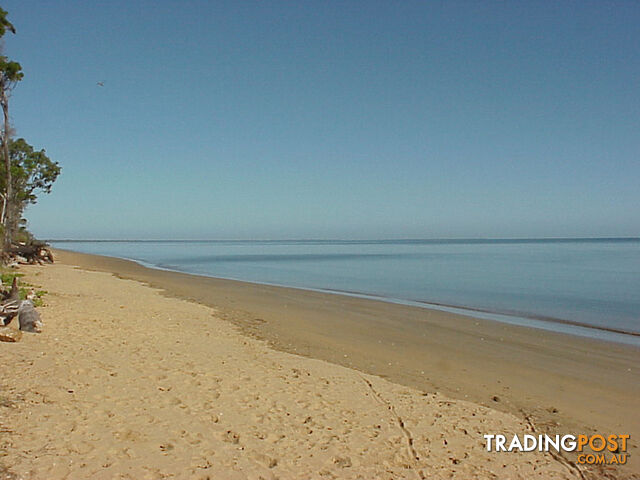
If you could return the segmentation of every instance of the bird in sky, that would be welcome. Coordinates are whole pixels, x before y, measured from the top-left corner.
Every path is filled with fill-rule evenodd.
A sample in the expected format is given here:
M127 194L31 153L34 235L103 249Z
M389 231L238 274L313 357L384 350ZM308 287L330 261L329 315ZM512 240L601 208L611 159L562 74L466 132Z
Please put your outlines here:
M99 81L98 83L97 81L97 85L102 87L104 86L104 82L103 81Z

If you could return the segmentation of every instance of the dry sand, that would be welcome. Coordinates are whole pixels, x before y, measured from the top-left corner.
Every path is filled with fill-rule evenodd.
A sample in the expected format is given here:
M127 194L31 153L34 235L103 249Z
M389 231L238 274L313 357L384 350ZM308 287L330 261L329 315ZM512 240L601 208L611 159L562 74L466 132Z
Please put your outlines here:
M388 478L580 478L580 473L563 458L540 453L486 453L483 433L525 434L532 430L525 418L433 391L402 386L357 370L272 349L266 342L248 336L227 320L235 312L164 296L160 290L102 272L79 270L66 263L43 267L23 267L30 281L49 291L42 314L46 326L42 334L25 334L19 344L0 344L0 360L5 367L0 384L0 463L20 478L50 479L65 478L200 478L225 479ZM619 350L607 354L608 361L620 367ZM630 424L638 420L632 405L628 406ZM632 397L637 382L621 393ZM62 255L63 262L72 263L75 257Z

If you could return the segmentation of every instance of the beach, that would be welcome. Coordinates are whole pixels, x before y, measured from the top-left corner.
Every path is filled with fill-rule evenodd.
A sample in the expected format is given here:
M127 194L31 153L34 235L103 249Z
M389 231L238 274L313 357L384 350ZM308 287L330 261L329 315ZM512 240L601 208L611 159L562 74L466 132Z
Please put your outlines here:
M0 360L9 367L1 380L0 465L17 478L579 478L625 478L639 472L637 452L640 424L636 406L640 387L640 348L472 318L439 311L331 294L195 276L146 268L127 260L57 251L55 266L20 266L27 280L48 292L41 313L46 326L41 334L26 334L17 344L0 344ZM555 455L539 452L500 453L487 451L483 435L488 433L630 434L628 465L598 469L577 465L572 454Z

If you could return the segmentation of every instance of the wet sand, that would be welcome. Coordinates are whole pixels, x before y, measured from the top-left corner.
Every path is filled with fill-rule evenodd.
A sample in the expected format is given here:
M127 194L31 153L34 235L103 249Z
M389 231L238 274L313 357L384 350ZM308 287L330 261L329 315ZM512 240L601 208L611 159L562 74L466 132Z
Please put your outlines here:
M528 433L532 424L539 433L630 433L631 462L622 472L637 471L638 413L640 351L631 347L519 327L430 310L344 296L201 277L149 269L124 260L58 251L59 264L52 267L25 267L34 280L53 293L43 313L46 332L15 345L20 352L18 369L52 371L52 390L43 394L36 377L25 385L18 373L8 380L7 389L43 404L69 401L86 387L83 398L91 401L103 426L113 423L112 437L136 445L129 447L130 471L142 471L144 447L155 455L147 460L161 473L167 454L180 446L183 461L193 434L188 427L181 434L166 416L165 408L197 412L191 420L224 408L235 417L235 429L225 422L211 440L204 429L192 445L204 442L221 461L213 464L214 472L263 472L284 478L303 478L295 473L304 457L310 478L332 478L319 475L323 468L336 478L359 478L355 473L375 478L406 478L429 474L441 478L492 478L531 478L533 464L542 478L575 477L578 472L545 454L502 457L484 453L483 433ZM256 428L272 432L296 410L296 418L312 410L313 432L329 432L347 421L350 426L333 441L322 436L329 450L317 451L319 465L307 455L320 444L307 445L302 430L266 449L235 440L259 437ZM100 478L100 472L116 472L113 461L123 455L119 443L102 438L114 452L96 450L96 459L110 466L91 471ZM67 410L70 433L83 426L78 442L96 425L89 417L71 421L89 407ZM153 421L166 429L171 446L142 447L134 440L139 433L159 440ZM388 436L363 435L374 417L390 422ZM240 334L222 319L277 349L320 360L312 360L273 351L262 342ZM168 295L106 274L73 269L70 264L146 283ZM160 410L143 426L135 414L142 415L145 402ZM218 387L209 381L212 374L226 385L205 409L208 395ZM174 403L156 405L156 396L168 391ZM451 439L441 445L443 433L457 439L458 453L451 453ZM336 390L321 386L330 377L344 387ZM24 459L17 467L38 464L50 469L56 466ZM46 437L55 424L43 422L39 435ZM151 382L144 394L126 389ZM198 465L177 463L200 474ZM4 348L2 362L15 361ZM241 447L251 450L252 455L234 454ZM64 459L78 458L68 446ZM219 445L233 449L220 457ZM213 340L231 342L211 348ZM57 375L72 386L64 390ZM66 473L82 472L65 464ZM212 459L202 454L203 466ZM420 460L411 459L413 447ZM31 432L34 447L39 437ZM349 461L339 456L347 450ZM171 298L196 301L200 305ZM20 449L20 438L12 448ZM319 428L316 416L323 417Z

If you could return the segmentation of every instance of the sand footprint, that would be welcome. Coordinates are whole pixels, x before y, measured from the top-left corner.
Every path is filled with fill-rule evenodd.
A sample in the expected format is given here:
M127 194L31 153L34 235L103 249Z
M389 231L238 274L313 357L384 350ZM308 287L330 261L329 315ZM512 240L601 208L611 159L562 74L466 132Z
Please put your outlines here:
M233 444L239 444L240 438L239 434L238 434L231 430L228 430L222 433L222 440L225 442Z

